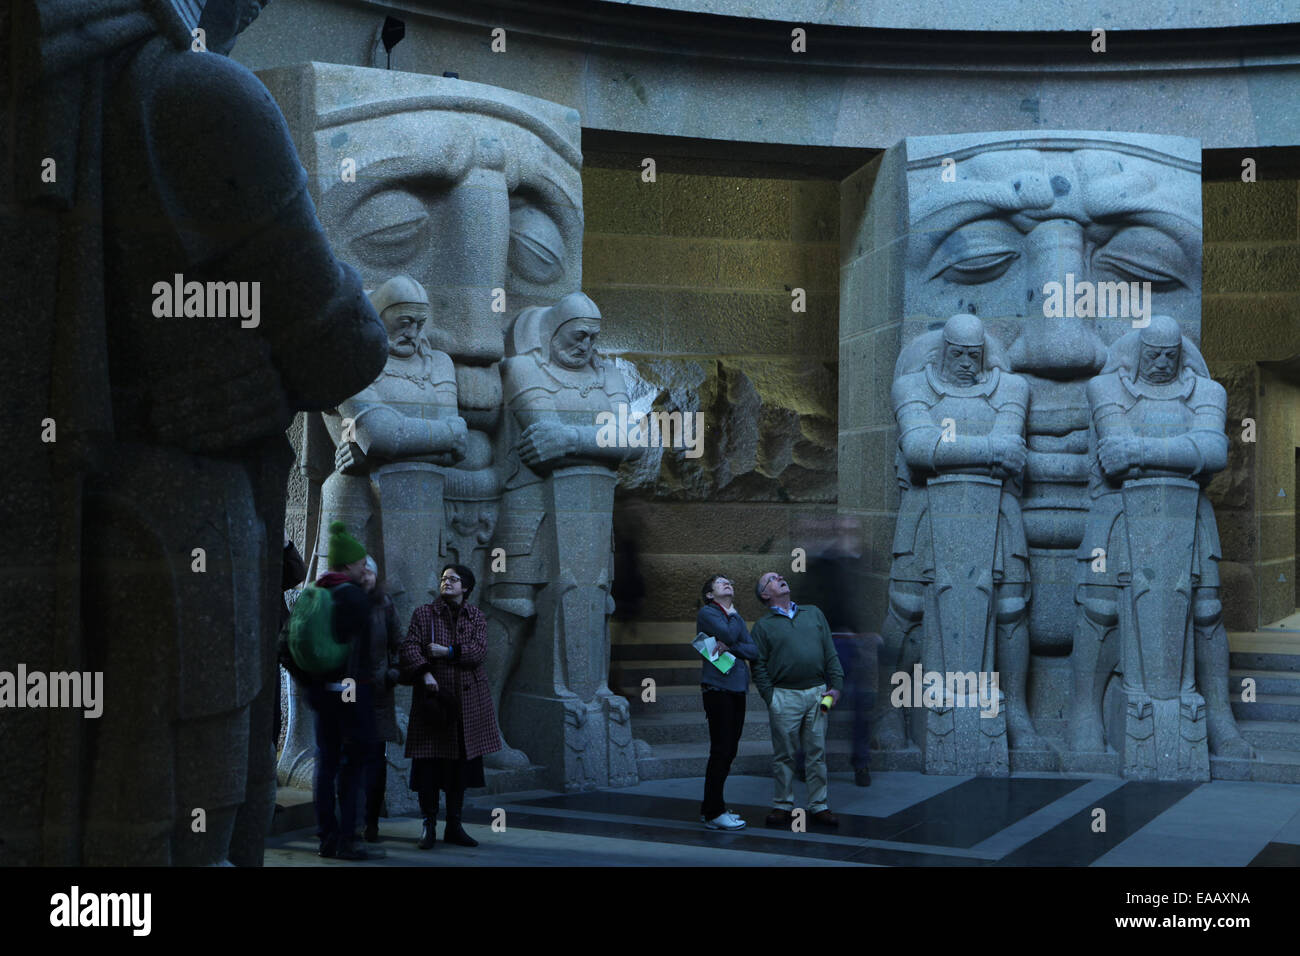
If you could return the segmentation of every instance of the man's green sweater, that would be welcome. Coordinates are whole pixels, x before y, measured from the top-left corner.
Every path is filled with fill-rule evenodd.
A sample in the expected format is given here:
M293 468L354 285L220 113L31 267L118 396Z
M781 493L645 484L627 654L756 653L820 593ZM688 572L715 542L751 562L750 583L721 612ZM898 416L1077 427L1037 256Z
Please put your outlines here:
M751 636L758 648L759 657L752 665L753 681L764 701L770 705L773 688L808 689L824 683L831 689L842 690L843 673L826 619L819 609L810 605L797 605L794 619L771 609L756 622L751 630Z

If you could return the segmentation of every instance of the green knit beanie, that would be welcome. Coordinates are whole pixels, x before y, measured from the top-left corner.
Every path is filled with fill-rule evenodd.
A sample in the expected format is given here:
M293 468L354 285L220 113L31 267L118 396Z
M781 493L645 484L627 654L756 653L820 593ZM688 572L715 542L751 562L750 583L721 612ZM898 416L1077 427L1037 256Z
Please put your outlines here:
M366 558L366 551L363 545L347 533L345 523L341 521L334 521L329 526L330 534L329 538L328 561L330 569L340 568Z

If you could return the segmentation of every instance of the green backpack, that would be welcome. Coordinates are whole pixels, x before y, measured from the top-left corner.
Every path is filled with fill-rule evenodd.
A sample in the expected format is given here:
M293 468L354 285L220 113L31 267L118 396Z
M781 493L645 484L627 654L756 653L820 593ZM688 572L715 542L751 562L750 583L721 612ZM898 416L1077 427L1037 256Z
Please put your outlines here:
M294 605L289 625L288 647L295 664L310 676L319 677L338 672L346 666L350 651L350 643L338 643L334 638L333 615L333 596L327 588L313 584L303 590Z

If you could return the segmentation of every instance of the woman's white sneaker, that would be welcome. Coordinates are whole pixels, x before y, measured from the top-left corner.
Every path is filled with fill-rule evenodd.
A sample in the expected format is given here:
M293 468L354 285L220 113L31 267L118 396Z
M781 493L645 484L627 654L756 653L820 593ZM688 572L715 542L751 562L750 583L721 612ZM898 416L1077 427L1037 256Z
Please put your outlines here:
M747 824L738 817L728 812L724 812L715 818L705 822L705 826L710 829L733 830L744 828Z

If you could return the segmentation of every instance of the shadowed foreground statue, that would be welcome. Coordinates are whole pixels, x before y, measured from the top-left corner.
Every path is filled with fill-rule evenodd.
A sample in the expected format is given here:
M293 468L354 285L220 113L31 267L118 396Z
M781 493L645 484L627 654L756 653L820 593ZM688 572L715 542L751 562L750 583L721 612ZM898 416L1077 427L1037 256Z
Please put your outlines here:
M286 475L293 457L283 433L293 410L329 408L372 381L383 365L384 333L353 272L335 260L316 219L303 172L279 111L256 77L221 54L261 5L252 2L164 3L153 0L19 0L0 40L11 51L3 102L23 107L2 124L17 140L1 151L11 203L4 207L3 289L15 314L2 375L16 403L5 417L11 462L5 509L3 660L25 663L29 672L103 671L103 716L93 721L72 708L5 712L0 757L7 770L0 785L0 864L259 864L274 801L274 656ZM186 291L182 314L167 306L173 281ZM209 53L192 48L201 24Z
M1111 741L1122 754L1124 775L1135 779L1209 779L1207 744L1216 755L1249 758L1254 753L1234 724L1227 693L1228 652L1218 588L1221 551L1213 509L1203 489L1227 461L1225 389L1211 379L1202 357L1171 317L1155 315L1148 326L1116 340L1102 373L1089 383L1087 392L1092 419L1092 506L1079 552L1078 625L1072 657L1075 685L1070 731L1072 748L1080 752L1103 751L1102 697L1112 669L1122 674L1123 727L1109 727Z

